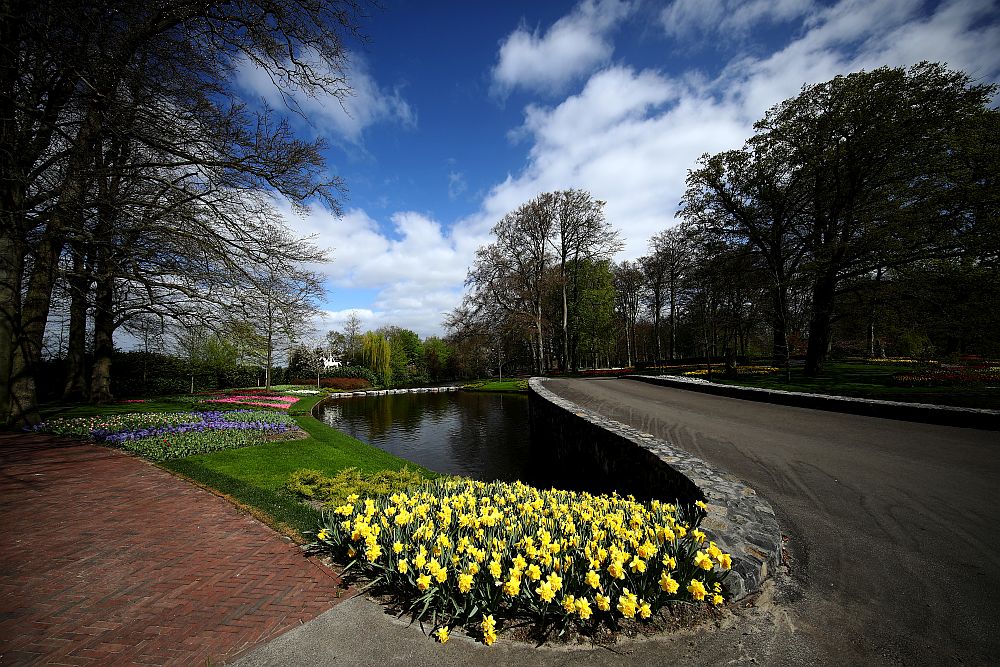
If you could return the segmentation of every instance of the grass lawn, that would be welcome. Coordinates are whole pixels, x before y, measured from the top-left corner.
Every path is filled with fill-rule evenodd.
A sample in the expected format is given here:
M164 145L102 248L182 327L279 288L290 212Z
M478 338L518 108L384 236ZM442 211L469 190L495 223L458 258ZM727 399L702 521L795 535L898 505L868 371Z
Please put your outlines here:
M523 378L515 378L501 381L493 380L480 380L469 383L463 386L463 390L472 391L509 392L526 392L528 389L528 380Z
M289 413L309 436L301 440L282 441L165 461L157 465L225 496L280 532L299 542L304 542L302 532L315 529L320 513L281 490L293 471L308 468L330 475L352 466L364 472L375 472L386 469L397 470L405 465L432 479L437 474L353 438L327 426L311 416L311 410L325 395L305 396L289 408ZM137 403L118 403L100 406L85 404L69 406L54 404L42 409L43 419L83 417L141 412L180 412L208 406L197 406L187 397L164 397Z
M385 469L397 470L406 465L430 478L437 475L405 460L368 445L327 426L311 416L311 408L324 397L309 396L294 404L289 411L309 437L301 440L278 442L167 461L160 465L165 468L221 493L243 506L264 522L299 542L303 541L301 532L316 528L319 513L281 490L292 472L301 468L313 469L331 475L345 468L354 467L364 472L374 472Z
M791 382L787 382L784 372L766 375L747 376L732 380L722 378L723 366L713 366L713 381L718 383L778 390L910 402L917 402L975 408L1000 409L1000 387L900 387L892 385L892 376L896 373L922 370L925 366L915 365L868 364L861 362L844 362L828 363L821 376L814 378L805 376L801 366L793 366L791 370ZM684 371L697 369L702 367L680 367L670 374L682 375ZM701 374L700 379L708 379Z
M84 417L100 415L113 415L140 412L180 412L192 410L193 405L190 400L174 399L172 396L145 400L141 402L126 402L101 405L81 404L68 405L59 403L43 405L39 410L43 421L58 417L63 418Z

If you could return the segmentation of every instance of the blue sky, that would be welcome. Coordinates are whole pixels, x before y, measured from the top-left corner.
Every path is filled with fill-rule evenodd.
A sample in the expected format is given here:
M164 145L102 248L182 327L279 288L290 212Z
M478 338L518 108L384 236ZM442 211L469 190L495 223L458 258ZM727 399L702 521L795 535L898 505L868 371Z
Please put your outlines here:
M300 134L327 138L329 167L346 180L349 190L340 219L317 206L298 216L283 201L277 204L294 230L332 249L333 262L323 266L328 292L316 333L340 327L350 311L358 312L366 329L394 323L425 335L441 334L444 315L460 302L464 277L477 247L489 241L489 228L508 211L541 192L577 186L606 201L606 216L623 234L627 245L618 260L643 255L650 236L672 225L687 171L700 155L737 147L752 133L752 124L772 105L796 94L803 84L822 82L838 74L886 65L907 66L922 60L943 61L984 81L1000 81L1000 10L989 0L916 1L912 0L719 0L539 2L433 2L386 0L363 22L368 44L352 46L351 84L355 93L344 106L325 98L299 100L309 122L291 118ZM271 83L246 67L237 80L247 100L276 98Z

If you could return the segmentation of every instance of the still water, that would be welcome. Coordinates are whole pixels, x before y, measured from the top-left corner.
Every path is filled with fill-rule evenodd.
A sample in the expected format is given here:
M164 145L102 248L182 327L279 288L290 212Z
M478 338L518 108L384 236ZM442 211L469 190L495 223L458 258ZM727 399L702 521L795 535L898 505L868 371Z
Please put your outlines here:
M319 417L327 424L362 441L437 472L465 476L485 481L499 480L532 479L538 467L531 461L527 399L525 395L458 391L437 393L414 393L334 399L320 407Z

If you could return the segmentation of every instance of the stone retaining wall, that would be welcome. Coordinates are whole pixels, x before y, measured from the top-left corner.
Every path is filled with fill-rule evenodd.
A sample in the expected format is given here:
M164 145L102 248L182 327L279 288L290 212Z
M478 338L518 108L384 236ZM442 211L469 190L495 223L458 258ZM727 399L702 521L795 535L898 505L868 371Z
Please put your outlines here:
M780 530L772 508L751 488L736 477L715 469L703 461L663 440L585 409L545 389L542 377L529 380L529 403L533 445L543 448L556 465L567 465L578 470L585 467L593 474L615 481L621 492L673 501L690 502L702 499L708 506L708 515L701 526L721 548L732 555L733 569L726 581L732 599L739 599L756 590L780 562L781 546Z

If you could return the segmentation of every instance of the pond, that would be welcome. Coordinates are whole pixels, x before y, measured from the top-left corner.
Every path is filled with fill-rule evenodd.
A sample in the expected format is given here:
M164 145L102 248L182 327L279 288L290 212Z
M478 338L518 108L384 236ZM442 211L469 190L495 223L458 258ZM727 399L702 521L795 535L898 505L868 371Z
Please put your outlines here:
M362 441L437 472L465 476L485 481L535 480L539 466L532 463L527 396L519 394L510 394L458 391L454 392L409 393L333 399L320 406L318 415L326 424Z

